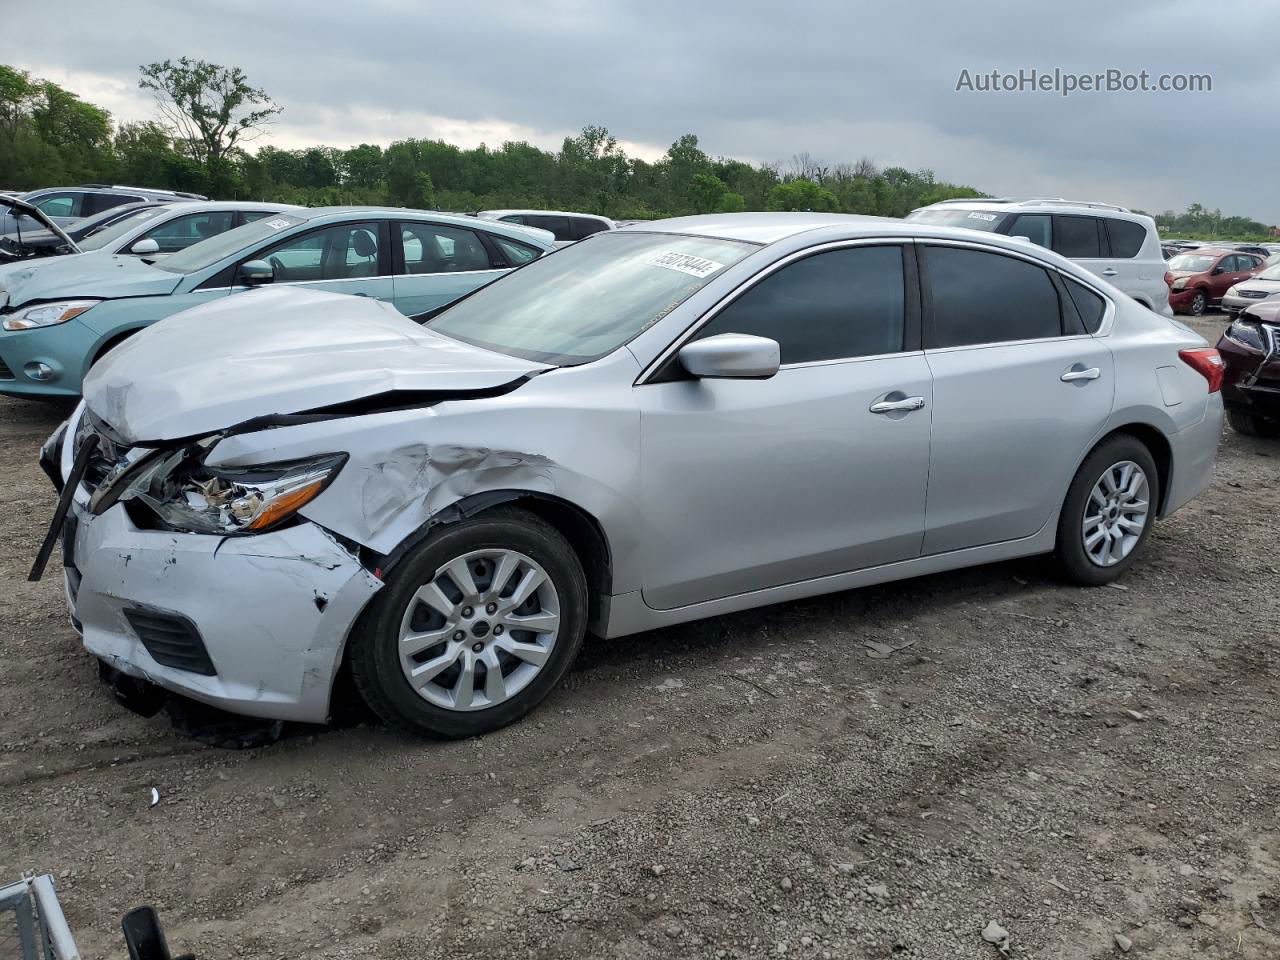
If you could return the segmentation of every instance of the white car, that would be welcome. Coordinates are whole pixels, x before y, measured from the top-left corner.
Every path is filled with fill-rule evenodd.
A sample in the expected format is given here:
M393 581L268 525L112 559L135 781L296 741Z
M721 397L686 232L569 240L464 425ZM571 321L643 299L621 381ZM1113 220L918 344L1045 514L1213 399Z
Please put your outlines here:
M481 218L538 228L552 233L558 246L578 241L594 234L616 229L618 225L614 221L602 216L571 212L527 209L502 209L481 211L476 215Z
M1119 206L1089 201L1072 201L1059 198L1016 199L992 198L969 200L949 200L913 210L906 219L1025 238L1058 253L1107 281L1135 300L1167 318L1173 316L1165 273L1167 269L1154 219Z

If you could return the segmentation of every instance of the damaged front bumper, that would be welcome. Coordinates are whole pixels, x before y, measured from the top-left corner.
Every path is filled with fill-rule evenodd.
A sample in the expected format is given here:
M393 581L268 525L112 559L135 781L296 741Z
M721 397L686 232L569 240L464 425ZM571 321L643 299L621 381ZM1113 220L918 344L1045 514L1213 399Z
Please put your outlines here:
M63 539L66 591L73 621L87 650L118 671L205 703L242 714L275 719L320 722L328 719L330 696L348 634L364 606L382 585L348 550L317 525L305 522L255 536L227 537L142 530L133 524L122 504L93 517L79 497L72 507L70 528Z

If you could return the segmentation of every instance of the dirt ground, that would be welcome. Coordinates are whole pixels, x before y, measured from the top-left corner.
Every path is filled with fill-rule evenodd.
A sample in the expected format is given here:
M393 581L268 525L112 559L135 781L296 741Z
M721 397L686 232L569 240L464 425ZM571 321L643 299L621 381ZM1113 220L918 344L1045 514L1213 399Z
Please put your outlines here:
M566 686L523 723L475 741L415 743L370 724L297 730L274 746L234 752L183 739L163 716L143 720L114 703L66 619L60 575L29 585L24 578L53 508L54 493L35 462L38 447L67 409L0 400L0 566L0 880L31 870L53 873L85 957L123 957L118 918L139 902L157 905L174 948L208 958L661 957L998 958L979 933L994 918L1010 933L1012 956L1093 959L1121 955L1119 933L1137 958L1280 957L1280 539L1277 535L1280 444L1226 433L1212 490L1157 528L1141 561L1118 587L1086 590L1059 585L1042 560L1013 562L798 602L609 642L591 640ZM879 660L863 643L912 644ZM1213 343L1223 323L1213 316L1197 324Z

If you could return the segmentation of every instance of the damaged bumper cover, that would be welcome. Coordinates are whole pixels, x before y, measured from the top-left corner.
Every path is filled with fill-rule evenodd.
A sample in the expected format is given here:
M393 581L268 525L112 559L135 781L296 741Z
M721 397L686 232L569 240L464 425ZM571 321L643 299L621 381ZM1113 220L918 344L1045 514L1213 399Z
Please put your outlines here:
M315 524L303 523L245 539L138 529L120 504L95 517L77 502L69 566L64 567L68 604L87 650L121 672L197 700L246 715L321 723L328 717L330 694L350 628L381 583L345 548ZM186 637L175 625L187 624Z

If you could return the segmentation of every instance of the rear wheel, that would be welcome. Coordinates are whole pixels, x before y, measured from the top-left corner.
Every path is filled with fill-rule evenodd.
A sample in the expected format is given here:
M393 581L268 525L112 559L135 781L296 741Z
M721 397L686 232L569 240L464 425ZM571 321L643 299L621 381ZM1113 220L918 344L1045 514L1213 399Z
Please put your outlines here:
M582 644L587 617L587 586L579 559L560 533L536 516L516 509L500 509L445 527L418 546L393 571L352 639L351 663L353 680L369 705L387 724L411 734L450 738L472 737L516 721L544 699L569 669Z
M1060 518L1055 555L1062 571L1069 580L1084 585L1101 585L1116 580L1132 565L1154 522L1159 496L1159 477L1153 458L1145 445L1134 437L1121 434L1105 440L1085 459L1069 487Z

